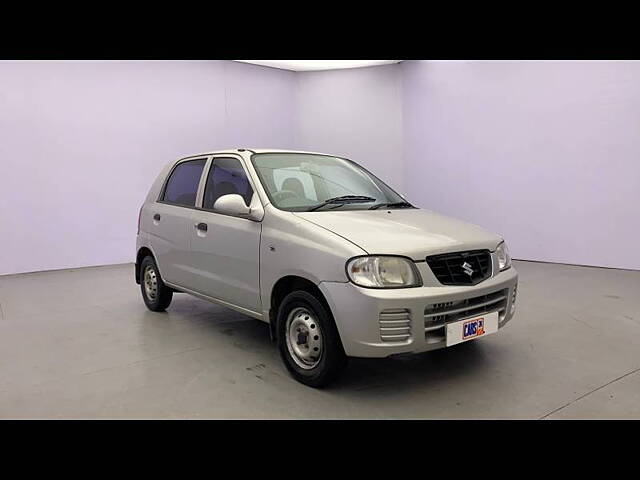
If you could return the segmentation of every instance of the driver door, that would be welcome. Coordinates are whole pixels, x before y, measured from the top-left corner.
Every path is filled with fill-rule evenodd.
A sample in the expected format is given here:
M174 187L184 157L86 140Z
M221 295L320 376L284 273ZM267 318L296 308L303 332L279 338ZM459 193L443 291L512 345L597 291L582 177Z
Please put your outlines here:
M253 198L255 194L241 160L231 156L213 157L206 179L201 208L192 211L192 229L190 237L191 268L194 274L195 283L194 287L197 292L254 312L261 312L259 281L259 245L262 223L251 220L223 214L215 211L214 206L217 199L226 194L239 194L247 205L260 200Z

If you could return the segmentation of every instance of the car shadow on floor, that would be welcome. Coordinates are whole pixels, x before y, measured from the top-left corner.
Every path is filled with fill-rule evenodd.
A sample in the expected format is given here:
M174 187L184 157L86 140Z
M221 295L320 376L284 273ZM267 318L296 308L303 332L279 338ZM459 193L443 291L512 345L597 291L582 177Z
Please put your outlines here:
M485 345L477 341L471 341L452 347L421 353L378 359L350 358L348 367L344 372L329 389L337 391L349 390L355 394L362 392L368 395L382 394L386 396L397 394L401 394L406 391L413 391L417 388L437 388L441 386L464 382L466 378L472 379L475 371L484 369L491 361L488 357Z

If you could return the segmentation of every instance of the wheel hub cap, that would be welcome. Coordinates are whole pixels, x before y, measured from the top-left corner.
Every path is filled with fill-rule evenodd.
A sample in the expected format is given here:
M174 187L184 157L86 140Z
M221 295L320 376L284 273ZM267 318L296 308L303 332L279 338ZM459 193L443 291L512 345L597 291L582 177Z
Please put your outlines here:
M144 273L144 283L145 293L148 299L153 301L157 297L158 283L157 276L155 270L152 266L146 266Z
M287 317L286 342L289 353L298 366L304 369L313 369L319 362L323 352L322 332L313 314L304 308L293 309Z

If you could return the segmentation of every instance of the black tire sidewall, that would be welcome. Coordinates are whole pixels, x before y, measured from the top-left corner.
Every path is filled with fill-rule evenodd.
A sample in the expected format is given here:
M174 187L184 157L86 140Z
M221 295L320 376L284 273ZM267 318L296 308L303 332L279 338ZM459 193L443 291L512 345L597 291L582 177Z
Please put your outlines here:
M313 387L321 387L330 383L346 365L346 358L334 320L323 304L313 295L305 291L294 291L286 296L281 303L277 315L278 347L283 361L288 370L296 380ZM312 311L321 330L323 339L323 353L320 362L312 369L306 370L298 366L291 357L286 344L286 323L289 312L296 307L303 307Z

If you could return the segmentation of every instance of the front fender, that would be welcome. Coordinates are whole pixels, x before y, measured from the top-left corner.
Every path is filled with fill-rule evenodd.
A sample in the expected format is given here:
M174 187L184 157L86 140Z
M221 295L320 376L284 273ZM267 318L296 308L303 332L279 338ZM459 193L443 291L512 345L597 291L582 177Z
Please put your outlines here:
M269 204L265 210L260 247L260 287L263 312L268 314L273 287L278 280L286 276L297 276L310 281L317 285L324 281L339 282L347 282L345 267L346 261L353 256L367 254L364 250L338 235L308 221L298 217L289 212L281 211Z

